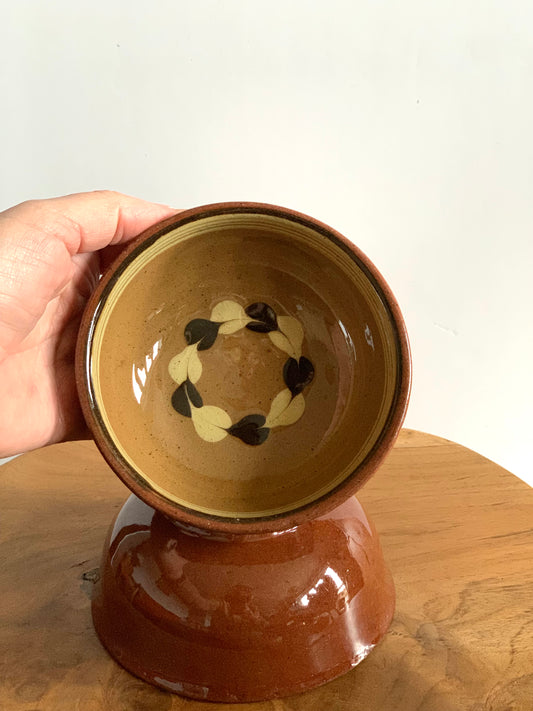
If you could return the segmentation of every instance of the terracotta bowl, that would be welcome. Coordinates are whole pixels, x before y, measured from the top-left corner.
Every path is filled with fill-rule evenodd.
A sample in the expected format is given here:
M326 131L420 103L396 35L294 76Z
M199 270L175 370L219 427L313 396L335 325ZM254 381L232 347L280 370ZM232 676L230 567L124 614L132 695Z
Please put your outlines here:
M208 530L254 532L286 529L330 510L354 493L377 467L397 436L406 410L410 380L409 348L405 327L395 299L378 271L356 247L332 229L309 217L279 207L248 203L223 203L188 210L149 229L130 245L102 280L89 305L79 341L78 378L84 412L102 454L126 485L145 502L176 520Z

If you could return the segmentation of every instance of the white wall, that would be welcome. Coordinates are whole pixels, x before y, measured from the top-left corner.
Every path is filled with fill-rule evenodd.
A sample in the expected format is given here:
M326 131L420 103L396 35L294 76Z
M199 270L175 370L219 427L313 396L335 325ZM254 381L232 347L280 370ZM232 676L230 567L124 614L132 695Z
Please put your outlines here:
M404 311L412 341L415 379L407 425L451 438L486 455L532 483L533 380L531 376L533 285L533 6L529 0L393 0L327 0L166 0L139 2L50 0L45 2L19 0L0 10L0 141L0 209L28 198L106 187L183 207L226 199L270 201L306 212L341 230L371 257L390 282Z

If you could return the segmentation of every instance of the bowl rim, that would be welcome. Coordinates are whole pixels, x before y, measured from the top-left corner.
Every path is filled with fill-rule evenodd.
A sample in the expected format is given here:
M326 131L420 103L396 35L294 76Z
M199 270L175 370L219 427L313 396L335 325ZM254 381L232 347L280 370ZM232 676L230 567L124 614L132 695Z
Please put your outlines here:
M149 227L127 244L112 264L108 267L88 301L82 317L77 342L75 364L77 388L83 414L98 448L113 471L132 492L150 506L174 520L176 524L197 531L209 532L229 536L240 534L266 534L290 529L306 521L324 515L341 504L364 485L380 465L394 444L405 418L411 390L411 352L405 323L397 301L384 278L369 258L343 235L323 222L295 210L266 203L254 202L223 202L203 205L184 210ZM244 519L216 516L185 507L169 500L143 483L131 473L131 469L106 433L106 429L96 406L90 375L90 356L93 333L102 308L117 279L137 255L166 233L183 225L209 217L239 213L263 214L296 222L325 236L357 263L376 289L389 314L395 335L398 358L398 373L396 389L387 419L378 437L362 462L337 486L322 496L298 508L270 516Z

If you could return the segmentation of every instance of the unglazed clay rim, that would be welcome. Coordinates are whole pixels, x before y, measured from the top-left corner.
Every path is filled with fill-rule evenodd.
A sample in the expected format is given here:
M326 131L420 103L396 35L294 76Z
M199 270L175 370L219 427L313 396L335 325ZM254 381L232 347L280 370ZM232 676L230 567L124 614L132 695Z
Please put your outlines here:
M396 300L381 274L365 255L342 235L326 225L308 216L289 209L267 204L244 202L229 202L196 207L177 214L147 229L128 245L102 278L89 301L81 323L76 356L76 377L83 413L97 445L109 465L130 490L151 506L184 525L227 534L253 534L284 530L326 513L354 494L368 479L378 467L394 443L405 417L411 387L411 362L408 338L403 318ZM152 489L133 472L108 434L94 399L94 390L90 374L90 361L93 332L104 304L115 282L132 261L130 257L138 250L142 251L164 234L188 223L210 217L234 213L263 214L299 223L323 235L349 256L364 273L376 290L389 314L391 324L396 335L396 347L398 359L398 375L395 395L390 406L389 414L380 434L363 461L338 485L324 495L299 508L266 517L249 518L221 517L203 513L171 501Z

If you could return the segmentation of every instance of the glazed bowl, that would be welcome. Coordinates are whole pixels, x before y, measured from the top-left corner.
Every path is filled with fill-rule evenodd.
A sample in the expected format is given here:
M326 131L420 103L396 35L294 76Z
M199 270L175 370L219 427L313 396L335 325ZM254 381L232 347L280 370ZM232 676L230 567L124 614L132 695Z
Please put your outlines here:
M284 208L254 203L223 203L187 210L150 228L129 245L103 277L90 302L81 327L77 358L78 384L83 410L96 442L112 469L139 498L176 521L202 529L248 533L284 530L336 507L363 485L392 446L404 418L410 387L409 343L400 310L381 274L353 244L329 227L309 217Z

